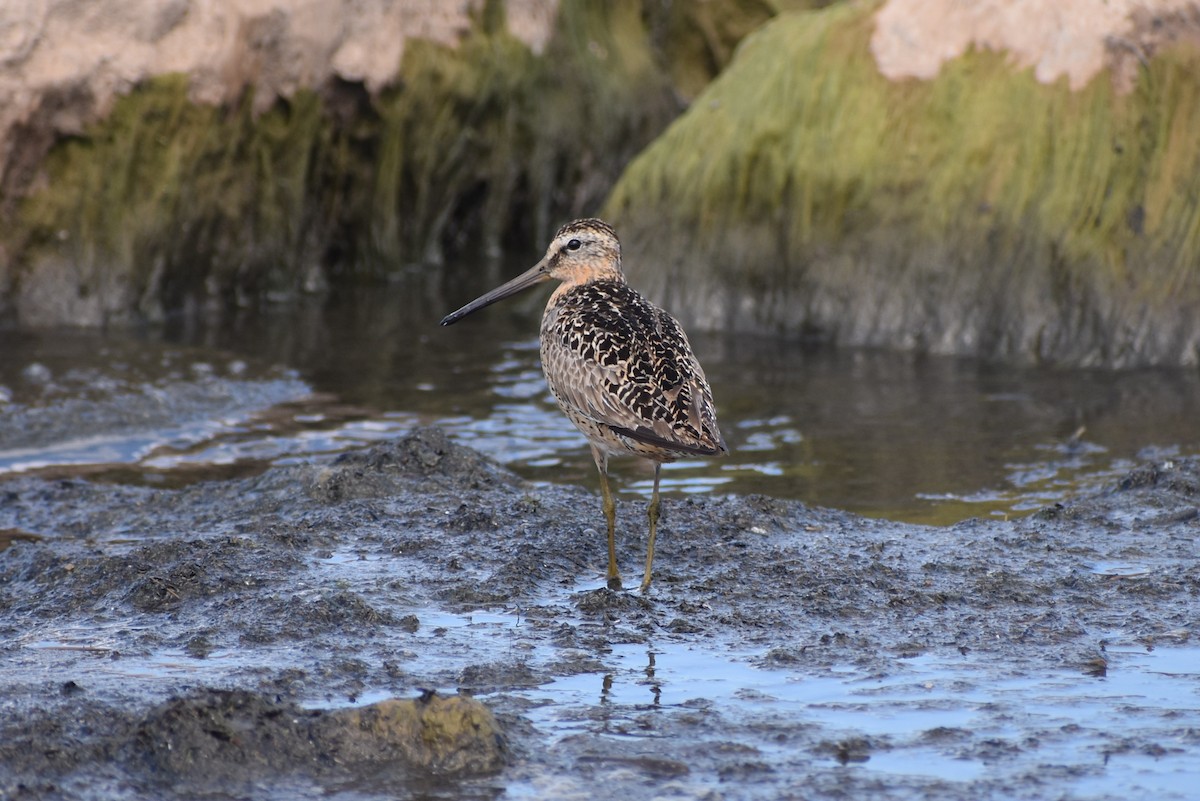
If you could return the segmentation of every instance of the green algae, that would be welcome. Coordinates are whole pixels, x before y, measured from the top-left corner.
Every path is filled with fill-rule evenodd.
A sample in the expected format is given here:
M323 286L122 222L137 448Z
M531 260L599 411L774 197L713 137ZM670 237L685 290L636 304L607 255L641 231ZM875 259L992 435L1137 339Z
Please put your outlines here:
M661 24L663 28L663 55L674 84L685 97L691 99L701 92L730 60L735 46L743 38L764 23L779 10L768 0L733 0L728 3L671 3Z
M46 165L50 186L31 195L22 206L18 224L27 263L49 252L73 265L81 291L92 279L118 285L140 301L140 311L152 316L155 309L180 303L187 295L208 288L216 294L263 291L289 283L288 265L303 260L303 251L319 225L320 208L307 202L315 163L323 160L329 143L317 95L304 91L258 116L252 113L252 96L227 109L191 103L185 75L167 75L154 79L117 102L111 114L91 131L56 148Z
M735 61L623 175L605 209L618 222L631 251L647 261L643 283L697 325L788 333L857 344L890 345L1009 358L1087 363L1197 362L1200 334L1187 311L1200 300L1195 264L1200 264L1200 154L1198 92L1200 53L1182 47L1158 53L1144 68L1134 92L1120 95L1105 74L1073 93L1064 82L1045 86L998 53L972 52L947 64L935 80L890 82L879 75L869 49L875 5L848 3L815 12L784 14L745 40Z
M473 29L455 49L420 41L408 48L402 69L403 85L387 93L379 103L383 126L379 138L382 150L374 191L378 203L372 211L376 261L440 262L447 243L468 239L462 231L480 232L485 250L496 253L509 235L524 240L542 238L565 217L598 206L624 165L680 111L667 79L656 64L639 2L566 4L544 53L538 57L502 30Z
M669 8L641 1L563 3L545 50L537 54L506 31L504 3L490 0L454 47L421 40L407 41L397 83L372 96L359 85L336 81L266 103L256 102L252 88L232 104L216 108L192 101L186 75L161 75L136 87L84 133L56 145L43 165L41 185L22 189L23 200L0 234L0 304L9 322L102 323L160 316L174 309L244 304L345 282L410 275L438 280L425 266L444 262L447 252L497 254L508 244L543 240L566 218L596 211L625 165L682 111L684 92L672 83L675 73L696 84L724 65L736 40L772 11L762 2L734 0ZM707 25L709 52L675 47L673 38Z

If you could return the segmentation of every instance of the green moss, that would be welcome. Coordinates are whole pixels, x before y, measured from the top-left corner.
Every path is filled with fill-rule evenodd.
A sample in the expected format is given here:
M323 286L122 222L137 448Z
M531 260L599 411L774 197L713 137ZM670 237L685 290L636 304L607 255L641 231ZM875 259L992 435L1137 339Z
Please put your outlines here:
M406 48L402 85L384 94L377 105L381 125L373 140L379 147L377 171L369 177L372 201L363 211L369 222L369 248L362 263L376 266L442 261L444 248L469 239L480 239L486 251L499 251L507 237L542 240L563 218L597 208L623 166L681 110L666 76L658 65L640 1L565 4L545 53L537 56L500 28L477 26L455 48L415 41Z
M763 3L752 0L720 0L691 15L713 19L712 53L664 55L670 10L658 3L630 0L564 3L544 53L534 53L504 30L503 2L490 0L456 47L409 40L397 85L372 98L358 86L336 85L298 93L257 115L250 93L231 107L215 108L190 102L186 76L160 76L119 99L110 115L77 138L58 144L46 164L47 186L27 196L0 239L16 270L17 295L86 293L104 285L113 292L100 306L120 316L131 301L147 316L215 295L238 303L256 295L294 292L318 279L351 280L400 273L412 265L441 261L446 251L478 246L494 254L507 242L541 241L566 218L595 211L625 165L683 109L667 61L693 76L719 67L739 36L764 17ZM688 60L705 62L689 72Z
M317 96L305 91L255 118L249 96L235 108L221 109L189 102L185 76L160 76L118 102L110 116L87 135L65 143L53 152L46 169L52 178L48 190L34 193L22 206L20 220L27 262L48 250L62 254L75 265L85 286L89 276L124 274L136 297L157 306L160 291L168 304L207 285L229 292L264 290L289 283L288 274L311 238L317 210L306 203L313 176L313 164L325 158L328 141Z
M902 344L993 355L1120 362L1124 346L1112 338L1080 339L1086 326L1114 329L1152 305L1199 300L1200 152L1200 53L1182 48L1155 56L1132 94L1117 94L1104 74L1079 91L1039 84L1029 71L1015 71L1004 54L974 52L947 63L936 80L892 83L879 76L868 46L875 6L852 3L814 12L782 15L746 40L732 66L625 172L606 206L636 250L658 264L647 279L657 293L669 296L687 272L692 288L674 293L682 310L708 325L788 331L868 344ZM1055 316L1079 315L1068 327L1055 327ZM1058 294L1050 306L1029 295ZM1170 358L1196 359L1190 350Z

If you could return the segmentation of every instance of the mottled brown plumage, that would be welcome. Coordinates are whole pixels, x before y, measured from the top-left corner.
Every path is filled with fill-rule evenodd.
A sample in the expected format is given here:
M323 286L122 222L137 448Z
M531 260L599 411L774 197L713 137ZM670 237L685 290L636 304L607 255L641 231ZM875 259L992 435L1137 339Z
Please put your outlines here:
M600 476L608 531L610 588L621 586L615 558L615 505L607 478L608 456L630 454L651 460L655 465L653 494L648 510L650 533L642 591L650 585L659 507L660 465L688 455L716 456L728 451L717 425L711 390L680 325L668 314L628 287L621 269L620 244L613 229L601 220L584 218L559 228L543 259L530 270L442 319L447 326L476 310L548 279L562 282L550 297L541 325L542 368L552 392L567 417L589 439Z

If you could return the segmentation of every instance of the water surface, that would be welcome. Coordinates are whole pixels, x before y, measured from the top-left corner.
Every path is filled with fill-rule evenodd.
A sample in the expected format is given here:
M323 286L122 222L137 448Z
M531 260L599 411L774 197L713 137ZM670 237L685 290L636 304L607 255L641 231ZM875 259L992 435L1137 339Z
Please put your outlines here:
M448 329L436 325L443 312L474 296L476 288L435 291L404 285L338 293L326 299L194 325L179 323L133 332L0 333L0 473L86 474L100 480L176 485L199 479L244 474L281 461L322 457L402 433L417 422L435 422L534 481L596 482L586 442L556 409L540 372L536 334L544 291L488 309ZM1104 371L1005 367L966 359L816 347L794 342L694 332L692 339L714 389L721 425L733 453L721 460L688 459L666 466L662 484L668 492L760 493L897 520L943 524L974 516L1022 514L1113 481L1142 453L1161 458L1200 450L1200 376L1193 370ZM637 460L614 460L617 485L626 497L650 492L650 468Z

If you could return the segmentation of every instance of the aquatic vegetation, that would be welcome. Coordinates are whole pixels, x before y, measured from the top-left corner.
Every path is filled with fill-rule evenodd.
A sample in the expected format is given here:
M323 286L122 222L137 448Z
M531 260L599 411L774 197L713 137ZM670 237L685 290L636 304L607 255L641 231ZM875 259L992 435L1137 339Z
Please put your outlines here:
M121 300L126 296L146 314L206 287L222 291L255 291L279 280L288 254L301 251L319 228L323 208L308 205L306 191L314 161L323 159L332 142L323 136L321 105L315 94L303 91L259 117L252 115L250 96L232 110L190 103L186 76L170 75L155 79L118 103L108 118L87 135L64 143L52 153L46 170L52 177L47 189L32 194L23 206L19 222L26 259L35 264L39 257L71 263L82 296L104 284L119 295L104 302L113 313L128 312Z

